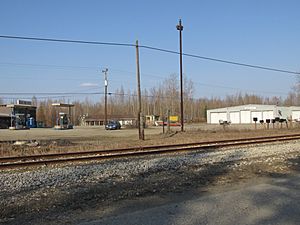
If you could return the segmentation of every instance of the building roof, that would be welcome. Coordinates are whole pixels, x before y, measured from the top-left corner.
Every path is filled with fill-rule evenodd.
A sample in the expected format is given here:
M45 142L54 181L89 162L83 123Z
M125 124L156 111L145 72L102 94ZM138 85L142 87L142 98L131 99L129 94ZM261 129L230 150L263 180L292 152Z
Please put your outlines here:
M11 110L12 112L11 108L4 107L0 107L0 114L2 114L6 115L11 114Z
M134 120L138 118L131 116L122 116L118 115L114 116L109 115L107 119L108 120ZM105 119L104 117L100 117L96 116L94 117L85 117L81 118L84 119L86 121L104 121Z
M18 104L3 104L1 105L0 106L0 107L13 108L29 108L36 109L37 107L33 105Z
M74 107L74 104L60 103L52 103L52 106L57 107Z
M11 117L11 115L9 114L4 113L0 113L0 117Z
M300 110L300 107L298 106L288 106L290 107L282 106L273 105L255 104L249 104L247 105L242 105L227 107L223 108L219 108L215 109L207 110L209 112L220 112L224 111L225 112L229 110L232 111L237 110L235 111L246 110L254 111L257 110L273 110L277 108L278 109L287 109L296 110Z

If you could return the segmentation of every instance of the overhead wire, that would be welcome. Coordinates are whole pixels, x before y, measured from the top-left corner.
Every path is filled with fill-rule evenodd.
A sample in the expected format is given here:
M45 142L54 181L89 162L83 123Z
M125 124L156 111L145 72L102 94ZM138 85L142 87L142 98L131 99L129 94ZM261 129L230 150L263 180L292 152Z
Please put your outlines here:
M237 90L235 91L246 92L260 93L269 94L273 94L288 95L288 93L280 92L272 92L256 90L244 89L238 88L236 87L224 86L216 84L211 84L196 82L192 82L195 83L201 86L210 87L221 88L226 89Z
M263 93L268 94L275 94L288 95L287 93L279 92L266 92L268 91L247 90L235 87L215 84L210 84L194 81L192 82L194 83L202 86L209 87L214 87L218 88L235 90L240 91L246 91ZM89 69L93 68L94 69L99 69L96 67L76 66L53 65L37 64L14 63L3 62L0 62L0 66L2 64L28 66L42 66L64 68L81 68L85 69L85 68ZM161 75L157 75L146 73L142 73L142 75L149 77L153 77L157 79L166 79ZM7 77L3 77L3 76L0 78L13 79L36 79L32 77L23 77L25 76L19 77L13 77L11 76ZM56 80L82 80L87 78L56 78ZM132 74L136 72L123 70L118 69L110 68L111 71L116 71L128 73ZM119 80L114 79L110 79L110 81L114 81L114 83L120 83L124 84L124 82ZM99 76L98 78L88 78L91 80L99 80ZM126 82L132 83L127 80ZM100 86L96 88L101 88Z
M68 43L86 44L101 45L118 46L133 47L137 46L134 44L111 42L88 41L80 40L60 39L46 38L30 37L14 36L0 35L0 38L4 38L24 40L39 41L57 42ZM234 65L266 70L277 72L292 74L299 75L300 73L298 72L280 69L269 67L262 66L243 63L215 58L207 57L193 54L183 53L184 56L196 58ZM52 67L56 67L61 69L66 68L95 69L99 69L96 67L70 66L46 65L30 64L20 64L18 65L37 66ZM71 92L69 93L43 93L43 94L51 96L59 94L61 95L56 97L71 97L68 95L84 95L105 94L103 93L85 93ZM144 45L139 45L138 47L151 50L163 52L173 54L180 54L179 52L171 50L160 48ZM13 93L16 95L20 94L21 95L33 95L37 93ZM198 83L201 85L208 86L221 87L216 85L211 85ZM226 88L238 90L238 88L228 87L223 87L221 88ZM1 64L10 64L16 65L13 63L0 63ZM145 97L156 97L154 96L142 96ZM0 93L1 94L10 94L8 93ZM115 94L114 92L109 94ZM42 98L47 98L46 96ZM64 95L67 94L67 96ZM268 92L263 92L266 93ZM279 93L282 94L284 93Z
M30 98L34 97L38 99L58 98L71 97L76 97L73 95L79 96L100 95L105 95L105 93L103 92L87 92L89 93L83 92L59 92L53 93L55 92L48 93L50 92L36 93L30 93L26 92L28 93L0 93L0 99L20 99L16 97L10 97L13 96L23 96L21 97L27 96L31 96ZM136 94L121 93L111 92L107 92L108 96L115 96L138 97L138 95ZM147 95L143 94L141 96L145 98L167 99L176 99L176 98L168 96L151 95ZM199 100L199 98L189 97L188 98L188 99L197 100ZM179 96L178 94L178 98L179 100ZM29 97L28 98L24 98L29 99Z
M0 35L0 38L13 39L21 40L40 41L54 42L69 43L86 44L101 45L116 46L133 47L137 47L137 45L133 44L126 43L110 42L88 41L81 40L61 39L46 38L34 37L14 36L6 35ZM258 69L271 71L276 72L292 74L296 75L300 75L300 72L298 72L287 70L269 67L263 66L244 63L215 58L209 57L193 54L186 53L182 53L182 55L195 58L212 61L216 62L229 64L239 66ZM171 50L155 47L144 45L138 45L138 47L151 50L163 52L173 54L181 54L177 51Z
M300 75L300 72L298 72L286 70L274 68L262 66L249 64L232 61L225 60L221 59L208 57L192 54L186 53L182 53L183 56L185 56L202 59L205 60L213 61L223 63L240 66L253 68L258 69L266 70L276 72L287 73L291 74ZM180 52L159 48L143 45L139 46L139 47L147 49L159 51L169 53L176 54L180 54Z
M15 39L23 40L40 41L54 42L69 43L86 44L101 45L118 46L135 47L135 45L133 44L124 43L110 42L89 41L80 40L62 39L47 38L33 37L15 36L4 35L0 35L0 38Z
M7 65L22 66L26 66L45 67L51 67L61 69L79 69L96 70L100 70L103 68L107 68L104 66L97 67L83 66L78 66L62 65L44 64L40 64L22 63L18 63L4 62L0 62L0 65ZM109 67L110 71L120 72L124 73L133 74L135 75L135 71L131 71L120 69ZM161 79L163 79L163 75L158 76L157 74L151 74L142 72L141 74L145 76L155 77Z
M1 76L1 79L14 80L19 80L23 79L28 80L36 80L36 78L27 76L20 76L22 77L16 76L11 76L5 77L7 76ZM61 78L55 78L55 80L69 81L73 80L71 81L82 81L86 80L86 78L63 78L59 77ZM90 77L87 79L91 80L99 80L99 78L95 78L91 77L90 79ZM43 78L43 80L50 79L54 79L50 77L45 77L47 78Z
M78 66L62 65L44 64L40 64L22 63L18 63L4 62L0 62L0 65L5 65L22 66L26 66L43 67L50 67L60 69L76 69L93 70L97 70L103 68L104 68L104 66L96 67L82 66Z

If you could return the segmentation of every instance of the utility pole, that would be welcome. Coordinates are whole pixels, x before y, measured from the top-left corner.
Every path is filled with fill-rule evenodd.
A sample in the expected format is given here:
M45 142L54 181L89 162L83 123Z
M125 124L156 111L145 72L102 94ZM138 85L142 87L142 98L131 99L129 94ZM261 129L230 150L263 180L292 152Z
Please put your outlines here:
M138 102L138 124L139 136L139 140L144 140L144 131L143 120L141 106L141 96L140 79L140 74L139 57L139 51L138 40L136 40L136 66L137 84Z
M180 103L181 115L181 130L183 133L184 129L184 117L183 100L183 83L182 66L182 33L183 27L181 23L181 19L179 19L179 23L176 27L179 32L180 51L180 95L181 99Z
M104 126L108 125L107 124L107 89L108 85L107 74L108 70L107 68L101 71L104 73L104 79L105 95L105 117Z
M170 111L168 108L167 113L167 132L170 133Z

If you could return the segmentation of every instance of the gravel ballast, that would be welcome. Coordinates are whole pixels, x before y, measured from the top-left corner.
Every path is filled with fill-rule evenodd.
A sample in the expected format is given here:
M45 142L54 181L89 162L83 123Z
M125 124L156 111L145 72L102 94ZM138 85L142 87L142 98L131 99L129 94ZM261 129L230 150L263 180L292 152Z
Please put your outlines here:
M261 176L265 175L278 176L291 172L298 167L298 159L300 151L300 140L291 142L276 143L253 146L238 147L222 149L206 153L193 152L168 155L152 156L94 162L77 165L66 165L30 168L30 170L8 170L0 172L0 222L7 224L17 224L25 221L37 224L43 218L42 222L51 224L52 219L58 215L65 218L68 212L81 212L93 208L106 203L139 197L172 192L181 192L187 189L233 182L253 176ZM38 221L36 215L44 215L39 217Z

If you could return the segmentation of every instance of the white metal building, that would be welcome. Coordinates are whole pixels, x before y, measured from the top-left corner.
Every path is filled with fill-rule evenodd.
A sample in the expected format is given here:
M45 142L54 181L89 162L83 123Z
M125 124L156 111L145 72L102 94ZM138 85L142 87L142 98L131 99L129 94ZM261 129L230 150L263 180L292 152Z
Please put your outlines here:
M207 123L212 124L218 124L222 121L230 122L233 124L245 124L254 123L253 118L256 117L258 121L262 120L266 121L266 119L275 119L276 116L282 119L286 119L296 121L300 121L300 107L295 106L287 107L280 106L274 105L265 105L251 104L249 105L243 105L231 107L214 109L211 110L207 110Z

